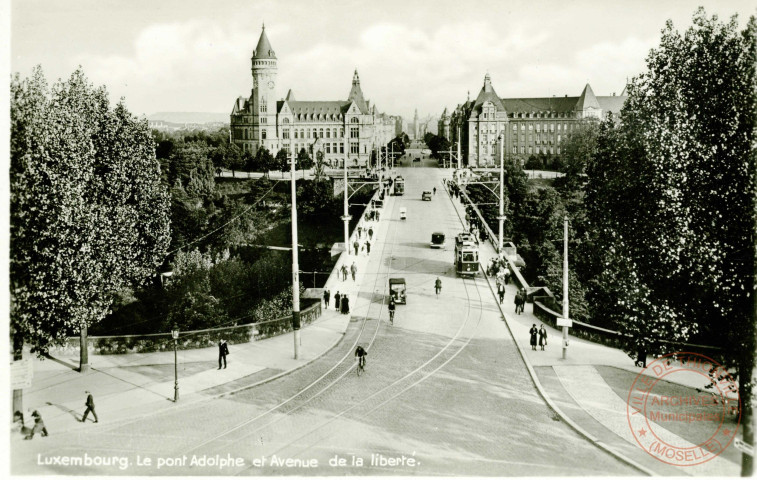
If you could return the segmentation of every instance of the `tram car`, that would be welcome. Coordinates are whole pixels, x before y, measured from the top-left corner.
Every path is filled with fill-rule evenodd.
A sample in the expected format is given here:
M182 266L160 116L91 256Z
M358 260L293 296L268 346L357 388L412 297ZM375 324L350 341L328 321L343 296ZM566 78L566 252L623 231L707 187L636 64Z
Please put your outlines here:
M404 195L404 178L400 176L399 176L394 179L394 195L399 196Z
M479 272L479 247L477 239L469 232L461 232L455 239L455 267L457 276L463 276L467 275L474 276Z

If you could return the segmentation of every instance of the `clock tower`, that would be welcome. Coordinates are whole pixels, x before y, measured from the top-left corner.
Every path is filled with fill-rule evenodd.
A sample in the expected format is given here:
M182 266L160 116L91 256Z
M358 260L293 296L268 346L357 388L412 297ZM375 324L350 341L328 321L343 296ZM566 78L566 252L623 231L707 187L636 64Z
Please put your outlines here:
M253 138L259 146L264 146L275 155L277 131L276 124L276 98L275 94L277 71L277 59L265 32L265 26L263 25L262 32L251 59L251 69L253 81L253 88L252 97L253 103L252 108Z

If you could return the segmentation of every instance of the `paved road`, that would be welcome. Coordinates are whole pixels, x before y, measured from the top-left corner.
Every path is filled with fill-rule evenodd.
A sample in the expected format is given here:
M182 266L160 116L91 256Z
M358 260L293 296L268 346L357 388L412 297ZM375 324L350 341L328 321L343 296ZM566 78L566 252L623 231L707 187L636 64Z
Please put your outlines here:
M253 475L492 475L503 476L632 475L638 473L598 449L559 420L539 397L509 336L485 279L464 280L456 277L452 267L452 241L443 251L428 248L431 232L442 230L451 241L461 224L449 197L442 193L440 180L445 171L437 168L399 168L406 181L406 196L388 198L382 218L383 227L369 260L353 310L353 319L342 342L325 356L293 374L243 392L173 409L123 425L75 433L66 438L49 438L45 443L19 442L16 470L63 474L72 472L67 466L34 464L87 454L90 462L113 461L115 465L78 468L78 474ZM393 327L387 323L386 279L403 276L408 282L408 304L399 306ZM369 350L366 374L357 378L352 353L357 342ZM421 191L438 187L432 202L421 201ZM437 276L444 282L441 296L437 298L432 287ZM194 463L228 461L234 465L190 465ZM399 207L407 208L408 220L398 220ZM122 458L129 463L122 470L116 462Z

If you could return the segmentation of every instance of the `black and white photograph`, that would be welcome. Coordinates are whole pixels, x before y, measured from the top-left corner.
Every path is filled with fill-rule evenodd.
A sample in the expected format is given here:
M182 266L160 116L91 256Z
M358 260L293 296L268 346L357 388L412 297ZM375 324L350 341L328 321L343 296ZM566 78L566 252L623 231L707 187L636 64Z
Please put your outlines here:
M750 477L754 475L757 321L757 4L748 0L575 0L333 0L10 0L0 7L4 76L2 154L9 159L2 183L6 293L2 295L6 331L9 436L3 451L5 474L12 477L275 477Z

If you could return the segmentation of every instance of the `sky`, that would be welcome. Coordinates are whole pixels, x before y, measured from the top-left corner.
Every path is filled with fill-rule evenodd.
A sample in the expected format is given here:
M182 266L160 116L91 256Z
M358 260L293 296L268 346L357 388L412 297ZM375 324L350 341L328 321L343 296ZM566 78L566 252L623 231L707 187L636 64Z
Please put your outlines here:
M250 59L265 22L266 32L278 59L277 97L283 98L291 88L298 100L344 100L348 96L354 69L358 70L364 95L383 112L411 119L416 108L420 116L437 115L478 94L488 71L499 97L578 96L587 82L598 96L622 92L626 79L643 72L648 51L659 43L660 33L669 18L681 30L688 28L699 4L724 19L738 12L741 26L756 12L754 0L683 1L507 0L494 1L256 0L165 0L11 0L10 70L28 77L35 65L41 65L49 81L67 77L80 65L93 84L106 86L114 102L123 97L129 110L140 116L163 111L230 113L236 97L251 95Z

